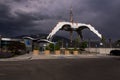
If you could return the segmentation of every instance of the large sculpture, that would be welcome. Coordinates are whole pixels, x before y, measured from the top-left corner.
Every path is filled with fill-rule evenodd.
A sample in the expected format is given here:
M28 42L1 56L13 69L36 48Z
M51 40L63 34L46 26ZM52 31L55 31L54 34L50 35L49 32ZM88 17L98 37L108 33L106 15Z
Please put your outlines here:
M57 31L62 30L69 31L71 36L70 37L71 42L70 40L71 44L72 42L72 35L73 31L77 32L79 36L81 39L82 40L83 40L82 31L82 30L87 28L94 33L100 38L102 38L102 35L93 27L89 24L79 23L75 23L73 19L73 15L72 8L71 6L70 13L70 22L59 22L52 31L47 37L48 40L52 39L53 36Z
M57 31L61 30L70 31L72 33L74 31L78 33L81 39L83 39L82 32L82 30L87 28L94 33L100 38L102 38L102 35L93 27L89 24L78 23L68 22L59 22L49 35L47 37L48 40L52 38L54 34L56 34Z

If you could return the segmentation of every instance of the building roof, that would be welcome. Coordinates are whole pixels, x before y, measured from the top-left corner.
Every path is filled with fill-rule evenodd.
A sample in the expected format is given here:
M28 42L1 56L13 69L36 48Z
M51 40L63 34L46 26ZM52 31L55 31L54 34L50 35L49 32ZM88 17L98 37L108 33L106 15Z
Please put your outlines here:
M7 38L3 38L0 40L5 41L21 41L21 39L17 39Z

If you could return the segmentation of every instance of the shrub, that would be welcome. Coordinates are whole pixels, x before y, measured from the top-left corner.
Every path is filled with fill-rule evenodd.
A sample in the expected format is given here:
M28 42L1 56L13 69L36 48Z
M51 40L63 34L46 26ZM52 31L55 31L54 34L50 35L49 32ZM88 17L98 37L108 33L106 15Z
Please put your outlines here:
M45 48L45 50L50 50L50 48L48 44Z
M34 50L39 50L39 46L34 46Z
M50 51L54 51L54 44L50 43L49 45Z
M55 46L55 50L60 50L60 45L57 43Z

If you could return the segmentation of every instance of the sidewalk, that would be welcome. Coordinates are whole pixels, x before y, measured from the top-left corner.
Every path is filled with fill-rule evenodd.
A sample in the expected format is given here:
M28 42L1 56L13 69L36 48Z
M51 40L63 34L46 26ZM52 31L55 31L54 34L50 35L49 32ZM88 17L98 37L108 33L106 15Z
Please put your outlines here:
M72 55L73 54L67 55L62 55L64 54L56 55L55 54L45 55L43 54L35 55L31 53L27 54L26 54L15 57L10 58L0 59L0 61L19 61L30 60L43 59L74 59L87 58L106 58L117 57L119 56L113 56L98 54L86 54Z

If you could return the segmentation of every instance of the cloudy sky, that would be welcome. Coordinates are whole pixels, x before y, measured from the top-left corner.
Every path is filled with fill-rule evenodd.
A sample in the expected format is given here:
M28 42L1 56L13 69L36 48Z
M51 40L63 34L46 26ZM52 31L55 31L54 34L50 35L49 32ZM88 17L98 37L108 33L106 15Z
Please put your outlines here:
M4 36L16 36L26 34L46 33L50 33L52 29L56 25L58 21L69 21L69 16L70 8L72 5L73 9L74 21L77 22L86 23L90 24L96 28L99 32L107 38L118 39L120 39L120 0L0 0L0 34ZM93 38L95 37L94 34L87 30L84 30L83 33L85 36L86 37ZM68 36L69 34L66 32L61 31L56 35L61 35L61 37L63 33L65 33L64 36Z

